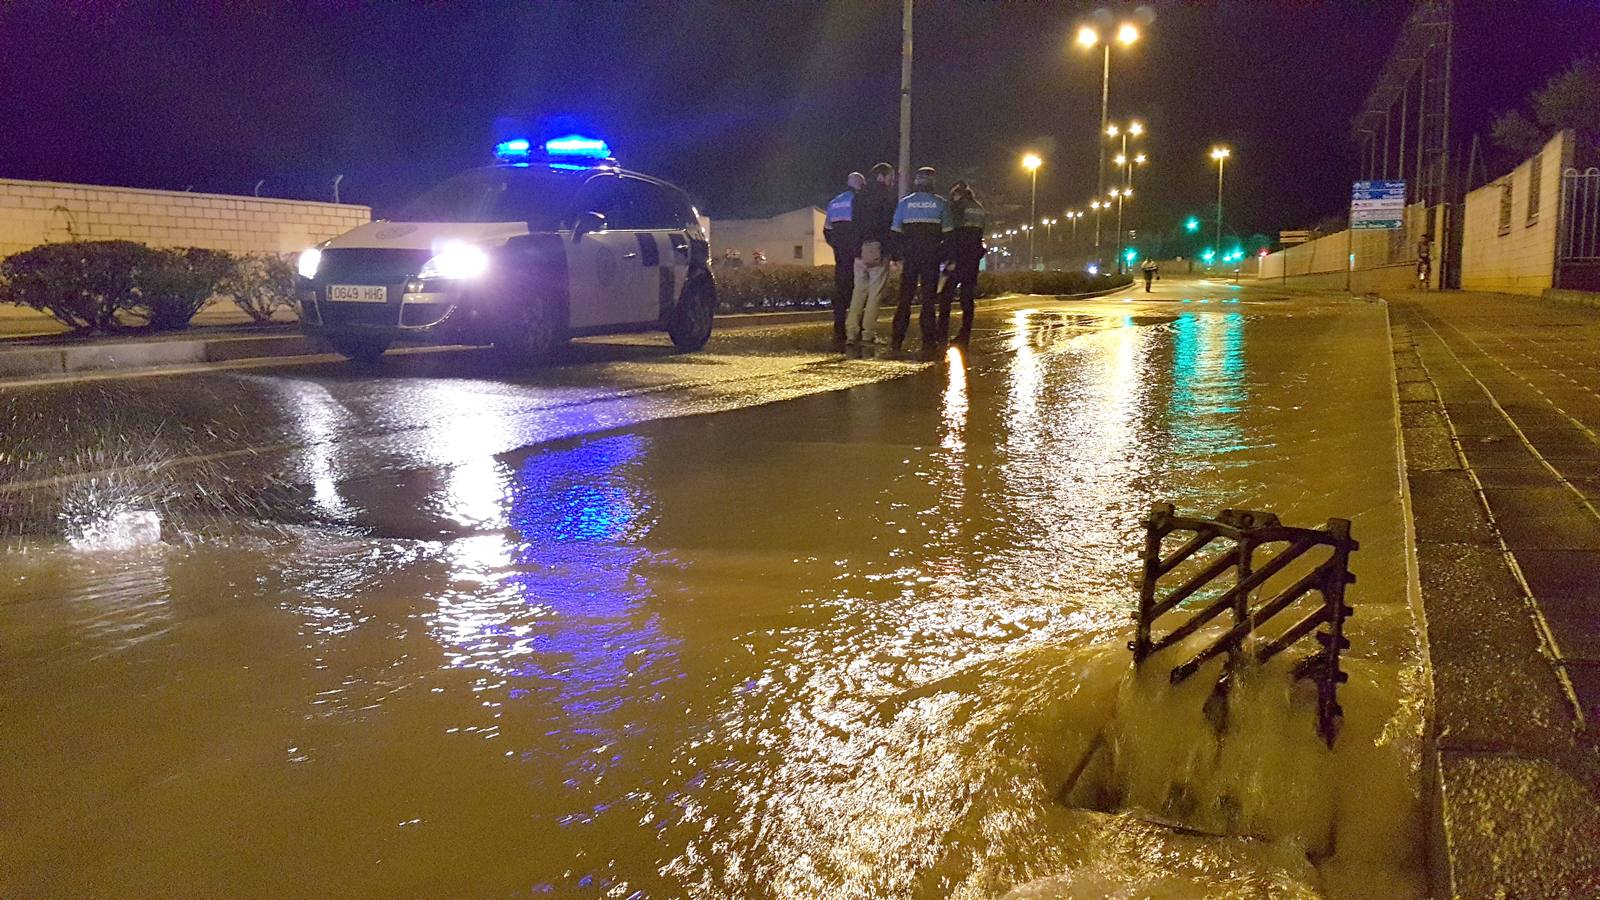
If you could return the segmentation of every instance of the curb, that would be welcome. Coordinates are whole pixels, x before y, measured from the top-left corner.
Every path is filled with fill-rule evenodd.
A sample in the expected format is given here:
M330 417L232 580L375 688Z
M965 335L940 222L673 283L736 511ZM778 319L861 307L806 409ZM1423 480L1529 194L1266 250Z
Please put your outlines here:
M323 352L312 338L296 333L283 335L102 343L52 347L26 347L0 350L0 376L35 376L113 370L304 355Z

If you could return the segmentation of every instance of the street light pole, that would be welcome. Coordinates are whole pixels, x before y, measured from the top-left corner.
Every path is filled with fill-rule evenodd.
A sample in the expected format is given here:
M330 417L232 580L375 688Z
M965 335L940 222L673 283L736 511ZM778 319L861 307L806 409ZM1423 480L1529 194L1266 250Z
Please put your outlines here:
M1223 184L1225 161L1230 155L1230 151L1227 147L1217 146L1211 152L1211 156L1218 164L1217 201L1214 253L1221 255L1221 239L1223 208Z
M1037 200L1037 165L1032 170L1030 205L1030 225L1036 216ZM1030 271L1034 267L1036 259L1034 229L1030 227L1029 239L1030 258L1029 263Z
M1100 127L1099 134L1104 135L1108 126L1109 73L1110 67L1110 42L1105 40L1104 45ZM1105 193L1105 145L1103 137L1097 140L1098 148L1097 174L1098 178L1097 192L1101 194ZM1097 224L1095 245L1098 249L1100 242L1099 229Z
M911 157L911 95L913 44L913 0L903 0L901 80L900 97L900 124L898 186L900 197L909 194Z
M1033 271L1035 258L1035 244L1033 223L1037 221L1037 172L1042 163L1042 159L1037 154L1029 153L1023 158L1023 166L1031 173L1031 190L1029 228L1029 255L1028 268Z
M1085 24L1079 27L1076 40L1079 45L1087 49L1098 43L1102 45L1102 81L1100 126L1097 135L1097 196L1104 194L1106 189L1106 152L1104 137L1109 121L1109 90L1110 56L1112 35L1103 35L1095 25ZM1114 39L1126 46L1130 46L1140 38L1139 27L1132 22L1124 22L1115 30ZM1094 246L1098 248L1102 239L1097 216Z
M1094 227L1095 237L1094 247L1098 250L1101 227L1101 210L1108 206L1108 203L1097 199L1091 202L1091 209L1094 211L1095 221Z

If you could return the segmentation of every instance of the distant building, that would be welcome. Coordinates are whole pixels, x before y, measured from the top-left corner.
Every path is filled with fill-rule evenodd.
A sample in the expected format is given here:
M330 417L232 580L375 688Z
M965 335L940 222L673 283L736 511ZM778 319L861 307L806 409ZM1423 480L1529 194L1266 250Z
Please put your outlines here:
M833 266L835 256L823 237L825 218L823 210L809 206L767 218L757 219L713 219L711 240L713 260L721 259L729 251L736 253L746 266L754 264L758 251L763 254L768 265Z

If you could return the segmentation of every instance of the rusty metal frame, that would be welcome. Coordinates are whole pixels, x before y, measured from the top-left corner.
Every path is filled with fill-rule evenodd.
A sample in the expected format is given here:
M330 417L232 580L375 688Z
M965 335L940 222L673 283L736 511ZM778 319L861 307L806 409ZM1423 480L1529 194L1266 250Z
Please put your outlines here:
M1356 579L1349 571L1349 555L1360 546L1350 535L1350 521L1332 518L1321 530L1284 526L1273 513L1225 508L1214 520L1177 516L1171 503L1157 503L1145 523L1146 535L1135 638L1129 644L1137 667L1154 654L1186 639L1225 611L1232 611L1232 625L1188 660L1170 669L1171 683L1185 681L1212 659L1226 652L1228 660L1221 688L1224 692L1233 672L1245 664L1260 665L1287 650L1322 625L1328 627L1314 635L1322 647L1293 665L1292 677L1310 679L1317 685L1319 730L1330 748L1335 739L1342 710L1337 702L1337 685L1348 679L1339 666L1340 652L1349 646L1343 632L1344 620L1353 612L1344 602L1345 587ZM1231 570L1234 584L1161 637L1152 634L1155 621ZM1252 603L1255 591L1314 547L1330 547L1331 555L1314 569L1260 604ZM1244 641L1313 590L1321 596L1319 607L1249 653ZM1229 545L1184 582L1158 597L1159 580L1220 539ZM1176 532L1192 535L1168 555L1161 552L1165 539ZM1287 545L1258 565L1257 551L1274 543Z

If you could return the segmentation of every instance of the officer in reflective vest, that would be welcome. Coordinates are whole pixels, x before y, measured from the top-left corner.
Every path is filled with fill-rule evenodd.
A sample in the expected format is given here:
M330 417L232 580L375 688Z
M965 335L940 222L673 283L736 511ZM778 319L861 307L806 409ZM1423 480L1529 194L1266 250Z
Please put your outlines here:
M847 189L829 201L825 217L824 236L835 255L835 292L833 300L834 340L836 345L842 346L846 338L846 317L854 286L854 263L859 253L860 237L853 220L856 194L865 186L865 176L859 172L851 172L847 177Z
M893 323L892 350L900 352L909 325L911 305L914 295L922 301L919 322L925 355L931 353L937 343L936 294L943 237L950 228L949 203L933 191L935 170L924 166L914 175L913 192L900 199L891 225L899 243L904 266L899 299Z
M951 230L945 241L945 256L950 262L949 276L940 296L938 334L940 341L948 340L952 301L959 290L963 322L954 341L961 344L967 344L972 330L979 265L985 254L984 237L988 222L987 213L966 181L959 181L951 188L950 205Z

